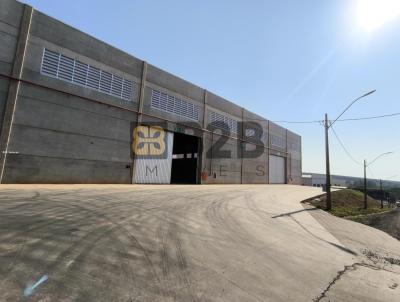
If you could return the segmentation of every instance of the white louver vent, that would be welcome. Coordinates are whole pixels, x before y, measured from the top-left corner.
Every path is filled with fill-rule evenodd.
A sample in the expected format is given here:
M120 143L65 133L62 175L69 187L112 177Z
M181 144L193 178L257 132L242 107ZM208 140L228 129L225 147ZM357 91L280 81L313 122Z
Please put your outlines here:
M45 49L42 65L41 69L42 73L56 77L58 74L58 69L60 58L60 54Z
M156 90L152 90L151 107L167 112L171 113L194 120L199 121L200 107L194 104L180 99L162 92Z
M60 57L58 73L58 77L61 79L68 81L72 81L72 78L74 70L74 60L63 55L60 56Z
M100 69L90 66L88 66L88 71L87 82L86 86L96 90L99 90L100 77L100 73L101 73Z
M132 101L133 87L133 82L116 75L110 73L89 65L68 57L56 52L44 49L44 52L41 69L41 73L53 77L90 88L128 101Z
M222 129L234 134L238 134L238 121L235 120L229 117L223 115L216 112L211 111L210 114L210 123L212 123L220 129Z

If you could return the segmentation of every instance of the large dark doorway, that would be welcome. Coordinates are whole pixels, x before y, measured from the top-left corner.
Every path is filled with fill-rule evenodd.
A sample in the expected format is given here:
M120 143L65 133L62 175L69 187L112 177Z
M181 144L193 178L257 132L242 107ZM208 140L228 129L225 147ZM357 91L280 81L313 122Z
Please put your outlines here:
M197 170L199 154L199 138L192 136L179 133L174 133L173 152L172 159L171 180L171 184L196 184L198 181L198 172Z

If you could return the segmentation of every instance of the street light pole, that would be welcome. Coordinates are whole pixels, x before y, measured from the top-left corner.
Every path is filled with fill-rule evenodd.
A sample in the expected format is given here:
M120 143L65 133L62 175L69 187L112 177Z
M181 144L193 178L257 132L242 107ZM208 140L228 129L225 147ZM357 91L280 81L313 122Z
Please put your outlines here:
M383 183L382 179L380 179L380 183L381 199L381 207L383 210L383 199L385 194L384 194L383 187ZM397 174L395 175L393 175L387 178L385 178L386 181L390 180L398 176ZM388 201L387 206L388 204L388 208L390 208L390 205Z
M333 122L329 122L327 113L326 115L325 113L324 129L325 127L325 141L326 161L326 208L328 211L332 209L331 190L331 180L330 169L329 148L329 128L357 101L375 92L377 90L373 90L357 98L349 104Z
M383 153L378 156L367 165L367 161L365 159L364 162L364 209L367 209L367 183L366 172L366 168L372 164L377 160L383 156L388 155L393 153L395 152L387 152Z
M332 208L331 192L330 175L330 169L329 148L329 132L328 134L329 127L329 123L328 116L329 115L325 114L325 141L326 161L326 195L327 193L326 200L326 210L330 211Z

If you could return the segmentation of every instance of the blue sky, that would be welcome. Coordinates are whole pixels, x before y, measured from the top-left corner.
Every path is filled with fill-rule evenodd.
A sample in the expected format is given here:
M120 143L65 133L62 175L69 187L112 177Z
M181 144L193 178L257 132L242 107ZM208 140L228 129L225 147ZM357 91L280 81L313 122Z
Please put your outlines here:
M360 9L356 0L250 0L205 0L201 1L187 0L86 0L23 0L39 10L108 43L234 102L271 120L307 121L323 119L325 111L333 119L355 98L373 89L378 91L353 106L343 117L358 117L400 112L400 18L394 18L371 32L361 26L358 18ZM393 154L376 161L368 172L370 177L385 178L397 175L394 179L400 180L400 117L385 119L337 123L334 128L350 153L360 162L364 159L371 160L382 152L397 151ZM280 124L303 136L303 171L324 172L324 130L319 124ZM331 132L331 157L332 173L356 176L362 176L362 166L355 163L347 156ZM381 0L362 0L368 2Z

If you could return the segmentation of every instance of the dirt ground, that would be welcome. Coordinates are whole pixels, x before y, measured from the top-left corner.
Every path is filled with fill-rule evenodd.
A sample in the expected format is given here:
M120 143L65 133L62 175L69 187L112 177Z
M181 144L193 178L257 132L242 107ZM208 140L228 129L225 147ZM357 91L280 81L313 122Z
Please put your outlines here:
M360 222L369 226L376 228L385 232L397 239L400 240L400 209L397 209L390 212L378 214L369 215L369 216L358 219L354 219L355 221Z

